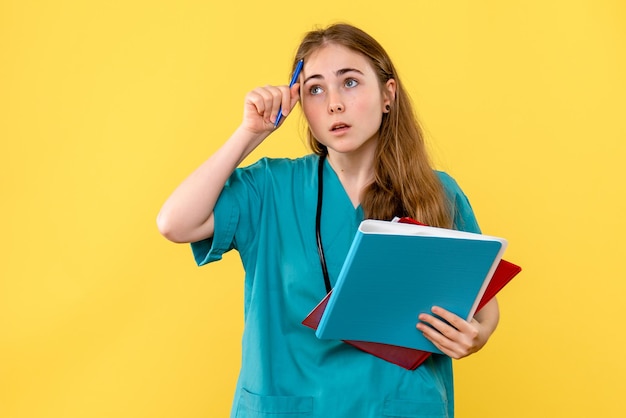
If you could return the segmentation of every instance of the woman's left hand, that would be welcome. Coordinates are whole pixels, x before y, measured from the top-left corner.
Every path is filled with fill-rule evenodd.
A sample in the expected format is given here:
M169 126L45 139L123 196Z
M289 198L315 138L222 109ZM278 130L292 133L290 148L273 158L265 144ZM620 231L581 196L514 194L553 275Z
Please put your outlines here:
M478 351L484 346L495 329L499 318L499 311L497 303L494 298L477 314L469 322L454 314L440 307L433 307L431 313L435 315L423 313L418 316L420 321L416 326L424 335L429 340L440 350L451 358L458 359L468 356Z

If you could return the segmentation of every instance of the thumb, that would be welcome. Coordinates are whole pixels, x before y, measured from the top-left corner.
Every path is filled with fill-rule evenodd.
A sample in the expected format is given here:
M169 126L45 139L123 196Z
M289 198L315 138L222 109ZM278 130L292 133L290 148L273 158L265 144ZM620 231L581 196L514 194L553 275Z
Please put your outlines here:
M300 99L300 83L295 83L290 89L290 94L291 100L290 107L290 111L294 108L296 104Z

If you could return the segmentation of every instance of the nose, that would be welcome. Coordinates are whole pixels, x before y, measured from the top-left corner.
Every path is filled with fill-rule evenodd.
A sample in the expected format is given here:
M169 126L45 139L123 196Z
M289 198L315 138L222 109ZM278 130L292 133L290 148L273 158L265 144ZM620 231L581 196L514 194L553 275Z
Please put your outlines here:
M343 112L344 108L344 107L342 104L338 103L333 103L329 104L329 109L330 113L338 113Z
M340 92L335 90L336 89L329 88L327 100L328 100L328 109L329 113L340 113L345 110L345 106L343 102L342 96Z

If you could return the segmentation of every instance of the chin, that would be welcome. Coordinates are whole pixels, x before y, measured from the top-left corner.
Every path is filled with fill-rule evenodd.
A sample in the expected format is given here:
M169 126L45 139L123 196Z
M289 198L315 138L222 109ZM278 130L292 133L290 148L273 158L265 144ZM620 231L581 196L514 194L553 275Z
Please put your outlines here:
M338 139L336 138L331 141L323 142L319 141L322 143L330 150L332 149L335 152L347 154L363 151L375 146L377 141L373 138L369 140L365 141L356 141L348 139Z

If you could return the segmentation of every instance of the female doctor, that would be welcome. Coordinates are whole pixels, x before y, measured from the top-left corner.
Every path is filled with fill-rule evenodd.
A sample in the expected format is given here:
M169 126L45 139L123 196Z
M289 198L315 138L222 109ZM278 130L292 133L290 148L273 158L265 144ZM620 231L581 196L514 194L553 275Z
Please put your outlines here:
M499 312L495 298L469 322L439 307L419 314L417 328L446 355L433 355L416 370L407 370L339 341L320 340L302 321L334 283L361 220L368 218L389 220L395 216L409 216L433 226L480 232L468 200L451 176L433 170L427 156L422 133L414 115L410 100L387 53L373 37L350 25L338 24L306 34L297 51L293 66L303 59L303 70L294 86L267 86L254 89L245 96L243 121L229 139L175 190L162 207L157 220L159 231L172 242L191 243L196 262L200 265L221 259L223 253L235 248L239 252L245 271L244 325L241 368L231 413L231 417L453 417L454 411L452 360L468 356L482 348L496 328ZM246 156L274 132L279 108L286 118L299 101L306 118L311 154L296 159L264 158L249 167L237 168Z

